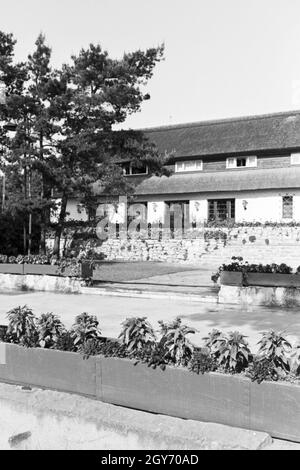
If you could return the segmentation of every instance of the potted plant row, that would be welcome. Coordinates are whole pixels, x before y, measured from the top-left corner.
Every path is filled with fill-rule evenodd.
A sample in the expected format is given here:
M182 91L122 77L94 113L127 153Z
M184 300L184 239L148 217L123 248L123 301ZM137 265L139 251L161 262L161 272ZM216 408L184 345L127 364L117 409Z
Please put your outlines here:
M291 345L280 333L268 332L262 335L258 357L252 354L244 336L238 332L224 333L214 329L205 339L203 347L195 347L189 338L196 330L182 324L180 317L169 323L159 322L159 337L145 317L129 318L123 322L119 339L109 339L102 337L96 317L84 313L78 316L70 330L66 330L58 317L50 313L35 317L31 309L25 306L16 308L8 313L9 326L0 331L1 346L5 348L4 360L0 366L0 381L41 387L87 395L109 403L182 418L214 422L266 432L273 436L300 442L300 395L299 378L300 348L295 349L295 367L288 355L291 351Z
M229 264L223 264L219 269L217 273L212 276L212 279L216 282L220 277L220 284L222 285L247 287L245 286L252 286L273 287L300 288L300 267L298 267L295 273L292 273L292 268L283 263L278 265L274 263L265 265L261 264L250 264L247 262L243 262L243 257L232 257L232 262Z

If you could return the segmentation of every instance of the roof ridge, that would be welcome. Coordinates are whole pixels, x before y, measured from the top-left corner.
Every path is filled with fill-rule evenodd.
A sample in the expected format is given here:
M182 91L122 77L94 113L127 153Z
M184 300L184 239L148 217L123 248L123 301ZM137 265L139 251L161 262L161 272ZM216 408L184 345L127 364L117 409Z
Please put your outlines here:
M202 126L214 124L220 124L232 122L237 122L251 120L255 120L275 117L284 116L300 115L300 110L292 110L290 111L286 111L274 113L270 113L257 115L252 115L236 117L228 118L222 118L213 120L196 121L192 122L167 125L158 126L138 129L140 131L153 132L161 130L168 130L184 128Z

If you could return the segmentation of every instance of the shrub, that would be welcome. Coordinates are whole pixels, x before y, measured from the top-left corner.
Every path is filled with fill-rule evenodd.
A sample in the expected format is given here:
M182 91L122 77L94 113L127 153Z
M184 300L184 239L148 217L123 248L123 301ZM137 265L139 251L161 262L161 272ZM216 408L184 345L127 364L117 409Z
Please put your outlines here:
M91 356L99 355L103 355L106 357L117 357L121 358L128 357L128 352L125 345L120 343L118 340L109 339L105 338L99 339L90 339L83 343L81 351L85 360Z
M212 331L208 333L208 336L203 338L204 342L204 346L210 349L211 350L215 345L218 339L222 335L221 331L217 329L213 329Z
M238 257L232 256L232 262L228 264L223 264L219 267L218 271L211 276L212 281L216 283L220 276L223 271L242 272L244 281L246 284L246 277L247 273L267 273L288 274L292 274L292 268L284 263L279 264L279 265L275 263L263 265L264 264L250 264L246 261L244 262L242 257Z
M85 312L75 317L75 322L71 328L70 333L70 337L72 338L75 350L80 351L82 350L82 347L85 342L92 339L97 339L101 337L101 332L99 328L99 323L96 316L90 315Z
M258 357L265 358L273 362L278 372L281 370L285 372L290 371L289 354L291 350L291 345L286 338L282 336L282 332L276 332L272 330L270 331L262 333L262 339L257 343L260 345L258 353Z
M58 340L66 330L62 322L57 316L52 313L45 313L40 316L37 321L38 337L38 343L40 347L45 348L55 348Z
M57 339L57 341L55 345L55 349L63 351L75 352L76 351L76 347L74 345L74 341L70 331L64 331Z
M156 340L155 332L152 327L148 321L146 321L146 317L133 317L131 318L127 318L122 324L122 330L119 336L121 343L125 345L128 352L131 353L145 349L152 349Z
M248 365L251 358L251 353L244 335L237 331L232 332L228 332L228 336L223 334L215 335L215 338L212 342L211 349L211 353L212 357L216 359L218 365L222 366L226 370L233 372L239 372L245 369Z
M193 354L194 346L191 342L187 337L187 335L196 333L195 329L182 324L181 318L177 317L175 320L169 323L164 323L163 321L159 321L160 328L162 336L160 342L160 346L164 352L164 358L177 365L186 365L190 360Z
M198 374L200 373L203 374L207 372L213 371L217 369L217 364L215 359L210 355L209 350L205 350L201 348L195 348L192 357L188 366L189 370Z
M23 307L19 306L9 311L7 315L9 321L7 331L7 339L11 342L19 344L24 346L31 347L35 346L37 342L38 336L36 324L36 318L30 308L25 305Z
M265 357L255 357L250 365L246 375L253 381L257 381L257 383L261 383L262 381L267 380L277 381L279 377L273 360L269 359Z

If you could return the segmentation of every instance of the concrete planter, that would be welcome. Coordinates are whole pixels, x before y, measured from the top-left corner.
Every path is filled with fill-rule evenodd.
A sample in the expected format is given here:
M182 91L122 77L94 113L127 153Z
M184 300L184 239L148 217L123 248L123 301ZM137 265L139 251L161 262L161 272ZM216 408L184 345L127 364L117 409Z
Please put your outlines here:
M263 273L245 273L243 278L242 272L228 271L221 271L220 281L221 285L234 286L247 286L278 287L296 287L300 288L300 275L292 274Z
M24 265L22 264L14 264L2 263L4 264L0 264L0 273L11 274L24 274Z
M96 358L92 357L88 360L84 360L80 354L39 348L26 348L12 344L0 343L1 348L5 347L5 364L0 364L0 381L10 383L35 386L80 394L95 397L96 393Z
M254 286L277 287L300 287L300 275L290 274L264 273L246 273L244 280L245 284Z
M59 275L59 267L55 265L51 265L31 264L24 264L24 270L23 274L44 275Z
M133 361L118 358L92 357L85 361L80 354L40 349L27 349L11 344L1 343L1 348L5 347L5 363L0 366L0 381L48 388L91 396L105 402L152 412L201 421L215 422L269 433L274 437L300 442L300 386L294 384L265 382L259 385L244 377L217 373L198 375L181 368L167 367L165 371L150 368L143 364L134 365Z
M235 285L242 286L243 277L241 272L231 271L222 271L220 277L220 281L221 285Z
M60 272L59 266L55 265L29 264L0 264L0 273L7 274L36 275L59 276L65 277L74 276L72 273L72 268L67 267L63 272ZM85 278L92 277L92 268L89 262L83 262L80 266L80 277Z

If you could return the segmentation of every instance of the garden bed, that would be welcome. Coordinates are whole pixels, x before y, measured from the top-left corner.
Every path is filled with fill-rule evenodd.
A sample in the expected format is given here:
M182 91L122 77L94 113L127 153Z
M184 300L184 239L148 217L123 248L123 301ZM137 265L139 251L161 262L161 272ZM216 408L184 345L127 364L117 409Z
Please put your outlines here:
M10 383L41 387L90 396L105 402L137 409L189 419L214 422L250 429L267 432L274 437L300 442L300 386L284 382L265 382L258 384L245 377L214 372L198 375L185 369L167 366L165 370L153 369L142 363L135 365L132 360L97 356L84 360L81 354L38 348L26 348L12 344L2 343L1 347L6 349L6 363L0 365L0 381Z

